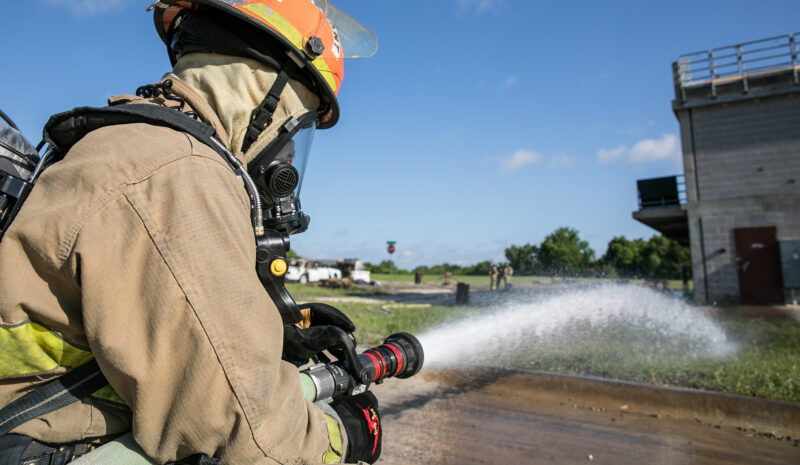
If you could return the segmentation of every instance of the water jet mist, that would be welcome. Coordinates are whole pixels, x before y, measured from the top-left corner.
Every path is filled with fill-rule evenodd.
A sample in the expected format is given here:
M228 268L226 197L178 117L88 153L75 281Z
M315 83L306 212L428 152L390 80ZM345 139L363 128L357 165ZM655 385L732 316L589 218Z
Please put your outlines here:
M705 313L682 300L642 286L617 284L605 284L509 300L500 305L476 310L463 318L440 325L418 336L425 351L427 367L454 365L465 366L487 365L520 368L537 368L537 361L546 360L579 371L581 363L614 364L624 358L628 364L643 366L669 361L703 358L722 358L735 354L736 344L729 340L722 328Z

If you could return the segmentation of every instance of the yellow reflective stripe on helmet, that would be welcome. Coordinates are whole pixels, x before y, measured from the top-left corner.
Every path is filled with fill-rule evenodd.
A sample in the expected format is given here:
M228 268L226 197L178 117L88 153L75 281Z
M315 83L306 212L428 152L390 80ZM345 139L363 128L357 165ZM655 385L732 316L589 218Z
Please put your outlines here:
M284 17L265 5L258 3L251 3L253 4L242 5L238 8L249 11L254 14L265 20L269 25L275 29L300 50L302 50L304 46L302 34L288 21Z
M25 375L50 372L60 367L74 368L91 360L94 356L88 351L77 347L64 340L58 332L50 330L39 324L28 321L17 325L0 325L0 377Z
M312 63L319 72L334 93L338 92L338 86L333 74L329 67L323 58L320 57L312 61Z
M129 409L127 402L119 396L117 392L109 385L107 385L92 394L91 397L118 407Z
M293 44L299 50L303 50L305 45L303 36L294 26L281 15L271 8L259 3L253 3L239 6L238 8L245 10L261 18ZM335 94L338 90L338 86L328 65L321 56L311 61L313 65L320 73Z

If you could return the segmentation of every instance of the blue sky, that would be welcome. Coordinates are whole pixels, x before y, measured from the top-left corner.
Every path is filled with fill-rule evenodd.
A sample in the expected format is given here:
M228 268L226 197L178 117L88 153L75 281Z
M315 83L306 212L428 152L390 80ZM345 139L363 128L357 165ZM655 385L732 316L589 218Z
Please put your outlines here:
M309 231L293 238L293 248L305 256L320 258L358 257L373 263L387 258L386 239L397 240L396 264L404 268L444 262L470 264L483 260L503 260L503 250L511 244L537 243L560 225L576 228L600 256L613 236L650 237L654 232L630 218L637 206L636 179L681 173L679 127L670 107L673 96L671 64L680 54L799 31L795 1L676 1L666 2L610 1L439 0L424 2L398 2L341 0L335 4L377 32L380 50L372 59L348 61L340 98L342 118L334 129L317 133L303 188L303 208L313 218ZM5 65L0 76L0 105L35 143L48 116L75 106L102 105L111 94L132 93L140 85L158 80L170 65L145 8L150 1L118 0L29 0L5 5L2 33Z

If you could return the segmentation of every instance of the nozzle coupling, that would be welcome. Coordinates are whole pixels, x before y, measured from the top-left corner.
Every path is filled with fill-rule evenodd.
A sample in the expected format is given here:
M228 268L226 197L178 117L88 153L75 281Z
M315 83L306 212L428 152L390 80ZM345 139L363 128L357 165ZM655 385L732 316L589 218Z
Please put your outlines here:
M370 383L379 383L388 377L407 378L419 373L424 361L423 349L416 337L407 333L397 333L387 337L383 344L365 351L349 364L343 361L315 365L306 369L301 372L301 381L306 383L304 388L309 391L306 396L309 400L326 402L344 395L353 395L364 391Z

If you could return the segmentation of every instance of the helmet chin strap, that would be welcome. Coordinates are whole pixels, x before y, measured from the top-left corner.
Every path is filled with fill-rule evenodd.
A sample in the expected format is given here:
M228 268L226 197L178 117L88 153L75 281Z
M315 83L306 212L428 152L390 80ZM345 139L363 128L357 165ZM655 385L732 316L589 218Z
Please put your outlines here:
M260 135L272 122L274 113L280 100L280 96L289 80L289 76L282 67L278 73L277 77L264 100L254 110L251 117L251 121L246 131L241 150L244 154L257 139Z

